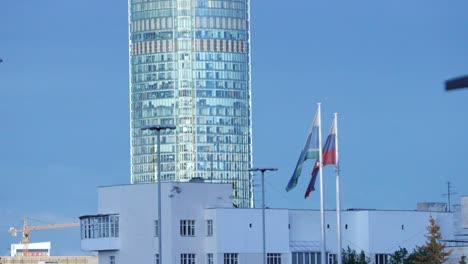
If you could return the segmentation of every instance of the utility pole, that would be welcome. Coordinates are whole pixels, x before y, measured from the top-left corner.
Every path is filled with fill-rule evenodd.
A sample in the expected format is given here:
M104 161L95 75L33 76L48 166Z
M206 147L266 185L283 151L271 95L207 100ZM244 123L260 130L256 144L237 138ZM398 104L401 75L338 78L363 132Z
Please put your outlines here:
M262 231L263 251L263 264L267 264L266 242L265 236L265 206L265 186L264 175L265 171L276 171L279 169L275 168L252 168L248 170L251 171L261 171L262 179Z
M447 196L448 200L448 206L447 211L450 212L451 212L451 195L456 194L456 192L452 192L451 185L449 181L447 183L447 193L443 194L443 196Z

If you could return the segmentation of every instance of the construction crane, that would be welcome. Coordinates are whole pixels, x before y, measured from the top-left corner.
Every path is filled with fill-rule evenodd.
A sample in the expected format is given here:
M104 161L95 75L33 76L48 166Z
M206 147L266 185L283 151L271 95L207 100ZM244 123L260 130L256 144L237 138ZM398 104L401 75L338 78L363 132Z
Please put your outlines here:
M23 227L22 229L10 228L9 231L13 236L17 236L17 233L20 232L24 235L22 236L23 252L23 256L29 256L29 236L32 231L46 230L53 229L70 228L77 227L81 226L79 222L75 222L58 224L39 225L37 226L28 226L26 217L24 217L23 223Z

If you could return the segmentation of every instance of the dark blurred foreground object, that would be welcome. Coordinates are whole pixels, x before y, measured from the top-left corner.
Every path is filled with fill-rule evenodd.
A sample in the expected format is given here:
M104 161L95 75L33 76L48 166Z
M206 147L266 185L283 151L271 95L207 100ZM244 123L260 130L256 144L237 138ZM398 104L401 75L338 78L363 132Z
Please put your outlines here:
M449 91L457 89L468 88L468 75L464 76L448 80L445 83L445 87L446 91Z

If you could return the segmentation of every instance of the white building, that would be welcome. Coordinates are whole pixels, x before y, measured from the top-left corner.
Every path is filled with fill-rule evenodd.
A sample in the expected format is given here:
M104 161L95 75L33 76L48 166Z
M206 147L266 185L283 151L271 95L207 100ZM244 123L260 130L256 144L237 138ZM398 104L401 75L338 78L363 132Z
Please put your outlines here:
M27 246L29 256L50 256L51 244L51 242L40 242L38 243L28 243ZM10 256L12 257L23 256L23 253L25 248L25 244L11 244Z
M234 208L232 204L232 186L227 184L166 182L162 184L162 248L164 264L209 264L218 263L231 264L262 263L262 209ZM138 184L102 187L98 188L98 215L81 216L81 249L89 251L98 251L100 264L136 263L158 263L157 210L157 184ZM420 211L347 210L342 212L342 233L343 249L349 247L359 252L363 250L375 264L386 264L386 255L404 247L411 253L416 245L423 245L426 240L425 235L430 215L435 218L441 229L443 238L455 245L464 235L463 229L468 227L468 217L468 199L462 200L467 202L458 207L459 213ZM266 209L266 249L269 264L311 264L320 262L320 212L315 210ZM326 246L328 262L332 264L337 252L336 217L335 211L326 211ZM458 258L464 251L459 247L456 252ZM456 223L463 223L462 227Z

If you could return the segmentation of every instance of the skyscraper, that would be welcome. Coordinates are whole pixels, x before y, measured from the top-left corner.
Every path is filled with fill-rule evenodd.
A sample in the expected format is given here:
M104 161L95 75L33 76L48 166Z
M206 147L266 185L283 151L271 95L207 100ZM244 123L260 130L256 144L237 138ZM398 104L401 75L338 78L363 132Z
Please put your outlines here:
M156 161L154 135L152 131L141 131L142 126L171 124L178 126L175 131L161 131L161 177L163 181L188 181L194 178L201 178L215 183L228 182L233 183L234 193L234 203L241 207L250 207L253 194L250 169L252 162L251 102L250 61L249 0L129 0L129 19L131 138L131 183L143 183L155 181L156 177L155 168Z

